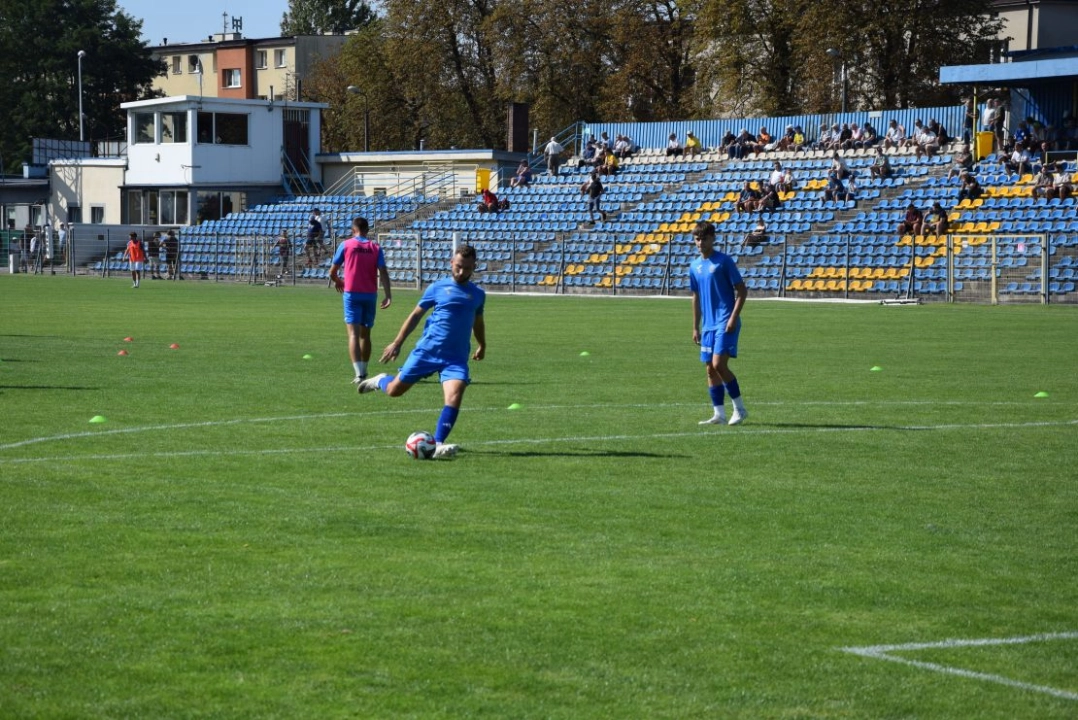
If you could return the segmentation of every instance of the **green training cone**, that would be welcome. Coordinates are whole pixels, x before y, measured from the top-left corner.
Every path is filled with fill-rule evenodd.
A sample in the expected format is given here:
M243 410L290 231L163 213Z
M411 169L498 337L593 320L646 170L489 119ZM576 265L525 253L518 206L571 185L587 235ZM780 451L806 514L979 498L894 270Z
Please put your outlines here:
M879 366L874 366L869 370L872 372L879 372L883 369Z
M1046 398L1050 395L1045 391L1041 391L1036 393L1034 397L1037 398Z
M510 410L517 410L522 408L522 406L518 403L513 403L507 407Z
M586 351L582 351L580 354L581 357L586 357L590 356L590 352Z
M302 359L306 360L310 360L313 359L313 355L309 354L304 354Z
M105 417L100 415L96 415L89 420L89 423L104 423L107 421Z

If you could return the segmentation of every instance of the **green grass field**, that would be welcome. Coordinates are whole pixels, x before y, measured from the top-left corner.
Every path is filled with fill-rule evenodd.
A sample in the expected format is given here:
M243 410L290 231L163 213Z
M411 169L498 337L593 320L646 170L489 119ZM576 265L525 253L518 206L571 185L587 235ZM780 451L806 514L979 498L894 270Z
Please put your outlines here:
M432 428L442 401L435 382L420 383L404 398L354 394L338 296L328 289L148 282L136 291L123 279L3 276L0 285L0 718L1075 718L1078 711L1078 311L1074 307L894 307L752 301L746 307L737 372L752 417L741 427L698 427L710 411L687 299L490 296L487 306L488 356L472 366L474 381L451 439L464 449L453 462L412 462L401 448L410 431ZM376 350L390 339L418 296L401 290L374 330ZM841 648L938 643L889 653L915 665L847 652ZM1029 638L1000 646L945 641Z

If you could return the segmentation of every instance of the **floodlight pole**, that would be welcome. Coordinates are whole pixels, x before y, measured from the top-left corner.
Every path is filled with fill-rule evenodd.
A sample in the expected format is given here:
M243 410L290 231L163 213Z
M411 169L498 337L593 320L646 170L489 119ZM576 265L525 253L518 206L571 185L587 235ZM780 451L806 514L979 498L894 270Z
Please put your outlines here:
M83 103L82 80L82 60L86 55L85 50L79 50L77 54L78 62L78 91L79 113L79 128L80 142L84 141Z
M363 89L353 85L347 86L347 92L363 96L364 108L364 153L370 153L370 120L368 99L368 95Z

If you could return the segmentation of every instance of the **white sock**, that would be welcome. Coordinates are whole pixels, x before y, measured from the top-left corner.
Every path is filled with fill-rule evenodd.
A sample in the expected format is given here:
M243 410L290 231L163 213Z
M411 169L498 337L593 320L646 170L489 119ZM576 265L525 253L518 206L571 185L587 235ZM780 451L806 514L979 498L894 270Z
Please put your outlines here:
M743 401L742 396L737 397L739 398L731 399L735 409L738 413L744 412L745 409Z
M358 361L352 363L357 377L359 376L366 375L365 369L365 363Z

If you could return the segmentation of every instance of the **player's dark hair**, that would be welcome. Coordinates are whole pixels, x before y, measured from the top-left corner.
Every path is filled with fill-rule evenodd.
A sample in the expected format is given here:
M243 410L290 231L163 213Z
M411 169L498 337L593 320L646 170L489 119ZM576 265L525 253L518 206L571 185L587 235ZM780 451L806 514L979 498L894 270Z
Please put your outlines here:
M356 217L353 221L353 226L361 235L366 236L369 230L369 225L367 219L363 217Z
M701 220L696 223L693 232L693 236L705 238L709 236L714 239L716 235L715 225L710 222Z
M457 246L455 254L463 258L467 259L469 258L473 260L477 258L476 249L472 246L468 244L461 244Z

